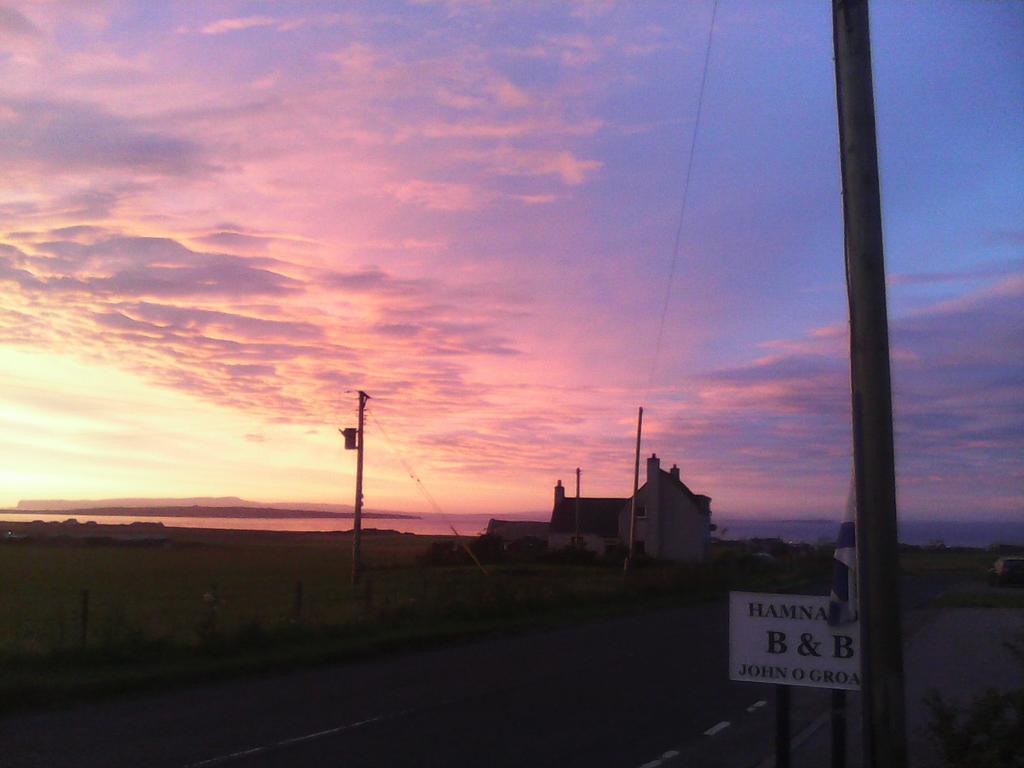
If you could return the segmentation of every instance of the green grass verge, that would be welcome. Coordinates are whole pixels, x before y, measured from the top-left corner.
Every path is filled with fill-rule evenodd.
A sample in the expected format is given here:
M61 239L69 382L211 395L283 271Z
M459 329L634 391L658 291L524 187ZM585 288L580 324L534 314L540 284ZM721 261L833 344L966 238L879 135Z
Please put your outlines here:
M1024 609L1024 589L1008 589L1004 591L978 592L955 591L946 593L932 600L930 606L936 608L991 608Z
M965 575L985 575L998 556L988 551L975 549L957 549L935 550L921 549L901 552L899 557L901 569L906 573L923 574L943 572L961 573Z

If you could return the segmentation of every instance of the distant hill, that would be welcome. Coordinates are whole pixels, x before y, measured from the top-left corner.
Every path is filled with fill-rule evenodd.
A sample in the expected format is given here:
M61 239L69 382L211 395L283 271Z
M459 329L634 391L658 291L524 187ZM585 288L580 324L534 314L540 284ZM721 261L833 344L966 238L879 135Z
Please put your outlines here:
M183 517L281 519L294 517L309 518L351 518L354 512L351 505L324 503L288 502L268 503L248 501L237 497L193 497L189 498L122 498L91 500L20 500L15 509L19 512L76 512L94 515L116 515L140 517ZM379 510L363 513L366 518L418 519L418 515Z
M315 503L306 504L302 503L280 504L251 501L232 496L225 497L145 498L113 498L90 500L68 500L64 499L20 500L15 508L19 511L58 511L72 509L85 509L115 507L190 507L194 506L211 507L271 507L306 508L327 511L352 512L351 505L331 505Z

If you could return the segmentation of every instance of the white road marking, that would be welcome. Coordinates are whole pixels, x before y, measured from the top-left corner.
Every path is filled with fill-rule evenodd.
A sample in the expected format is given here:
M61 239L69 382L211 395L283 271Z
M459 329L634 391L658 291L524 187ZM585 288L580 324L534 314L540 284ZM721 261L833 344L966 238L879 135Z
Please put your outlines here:
M704 732L704 736L713 736L727 728L731 725L730 721L721 721Z
M259 746L227 754L188 764L185 768L208 768L250 756L260 754L281 748L352 730L371 724L403 715L410 710L403 710L390 715L382 715L295 737L285 739L266 745Z
M677 757L680 753L675 750L670 750L665 752L662 756L662 760L668 760Z
M640 766L640 768L656 768L662 765L662 761L659 759L651 761Z
M753 712L762 707L766 706L767 703L766 700L758 700L748 707L746 711L749 712Z

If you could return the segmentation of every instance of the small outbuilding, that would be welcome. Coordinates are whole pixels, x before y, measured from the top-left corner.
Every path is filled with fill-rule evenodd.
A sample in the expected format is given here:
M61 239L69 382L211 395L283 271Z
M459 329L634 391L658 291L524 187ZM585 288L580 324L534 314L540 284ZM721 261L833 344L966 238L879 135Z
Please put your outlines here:
M549 523L541 521L530 521L490 519L487 526L486 535L501 539L505 549L511 549L521 548L534 549L534 543L538 543L542 547L546 544L548 537Z

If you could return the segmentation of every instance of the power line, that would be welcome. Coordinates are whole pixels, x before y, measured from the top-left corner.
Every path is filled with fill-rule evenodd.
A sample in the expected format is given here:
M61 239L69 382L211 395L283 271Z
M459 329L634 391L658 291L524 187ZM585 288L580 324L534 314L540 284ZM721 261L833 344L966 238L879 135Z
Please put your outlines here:
M701 119L711 51L714 26L718 7L718 0L714 0L707 40L694 124L685 174L678 226L676 230L669 275L665 291L649 378L642 402L646 402L652 389L663 340L664 328L676 271L688 198L696 145Z
M445 515L443 510L426 488L412 466L404 457L381 424L372 411L370 411L369 416L375 426L384 438L394 456L398 459L407 474L417 486L437 514Z
M485 575L489 574L477 557L467 545L447 514L426 487L422 480L408 461L394 443L373 412L369 410L368 414L374 425L383 437L388 445L389 449L402 465L408 475L412 479L416 486L437 514L442 517L452 531L459 543L479 568Z

